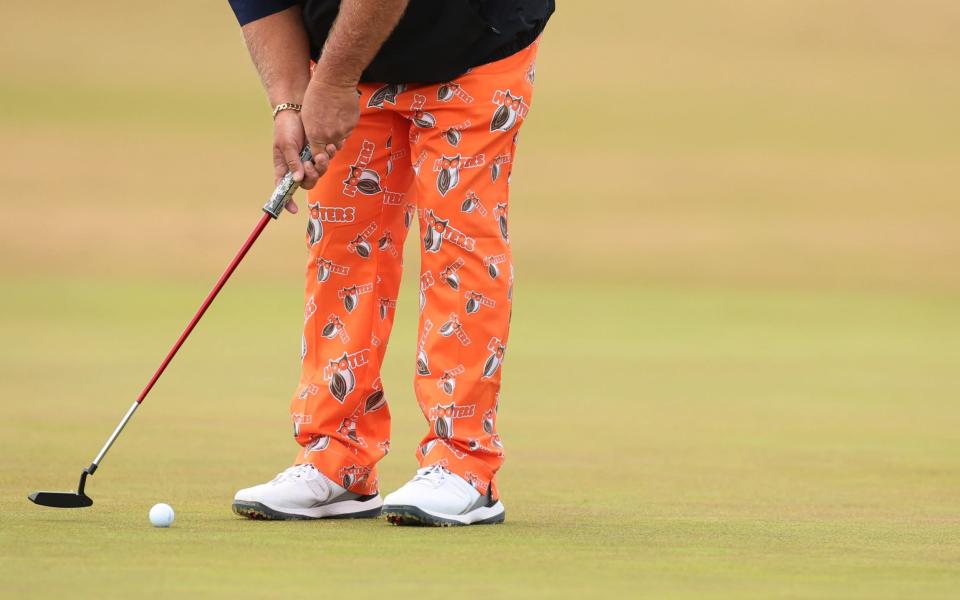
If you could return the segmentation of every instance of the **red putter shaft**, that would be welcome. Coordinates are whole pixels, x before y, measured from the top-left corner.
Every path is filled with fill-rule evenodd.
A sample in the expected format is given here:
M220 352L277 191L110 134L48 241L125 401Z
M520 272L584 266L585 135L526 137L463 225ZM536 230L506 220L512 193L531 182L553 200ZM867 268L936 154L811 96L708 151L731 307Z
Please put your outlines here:
M207 310L272 218L270 214L265 212L249 236L215 284L162 362L136 400L137 405L142 403Z

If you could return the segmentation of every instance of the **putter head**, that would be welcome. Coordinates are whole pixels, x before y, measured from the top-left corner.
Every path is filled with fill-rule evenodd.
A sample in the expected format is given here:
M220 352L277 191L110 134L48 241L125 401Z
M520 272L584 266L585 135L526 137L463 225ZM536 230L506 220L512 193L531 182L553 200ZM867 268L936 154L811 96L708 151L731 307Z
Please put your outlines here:
M93 500L89 497L82 493L70 492L60 492L38 491L28 496L29 500L39 505L60 508L74 508L87 507L93 505Z
M58 508L75 508L88 507L93 504L93 500L84 493L86 479L88 475L92 475L98 465L92 464L91 466L83 470L79 482L77 492L58 492L38 491L28 496L28 499L34 503L39 505Z

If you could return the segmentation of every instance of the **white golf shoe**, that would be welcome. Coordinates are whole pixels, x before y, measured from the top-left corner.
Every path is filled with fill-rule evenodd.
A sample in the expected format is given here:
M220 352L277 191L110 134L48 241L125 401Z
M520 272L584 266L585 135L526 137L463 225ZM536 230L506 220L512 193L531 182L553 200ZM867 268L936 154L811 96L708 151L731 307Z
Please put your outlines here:
M454 526L461 525L502 523L505 518L505 508L499 500L494 501L490 495L482 495L464 479L439 465L419 469L415 477L396 491L386 496L382 512L388 521L396 525Z
M330 480L311 464L301 464L286 469L269 482L241 490L236 493L232 507L236 514L252 519L277 520L297 520L304 519L377 517L380 513L382 501L378 493L364 496L351 492Z

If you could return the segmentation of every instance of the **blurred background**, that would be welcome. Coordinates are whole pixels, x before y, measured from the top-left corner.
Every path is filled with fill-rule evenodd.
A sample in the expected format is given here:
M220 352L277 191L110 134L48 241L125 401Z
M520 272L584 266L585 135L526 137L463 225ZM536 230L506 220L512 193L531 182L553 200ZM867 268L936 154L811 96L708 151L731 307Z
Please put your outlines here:
M437 556L468 562L487 554L467 592L564 596L596 589L662 597L952 597L960 585L960 113L960 4L952 0L761 0L620 2L561 2L542 42L532 112L523 129L511 200L511 230L518 280L500 423L509 454L502 478L508 525L429 539ZM0 6L0 434L6 459L0 467L0 580L8 591L74 591L94 582L111 591L275 595L302 589L303 580L277 575L300 563L349 590L351 568L379 570L367 591L418 590L421 597L441 596L450 583L416 580L424 569L420 534L338 523L308 530L251 527L228 513L233 490L271 477L295 455L286 407L297 377L304 264L304 216L285 215L267 231L91 482L96 505L86 513L43 512L23 499L32 489L68 488L114 426L257 218L271 187L269 108L226 2L42 2ZM393 453L380 465L386 491L408 479L424 424L411 395L417 294L407 275L384 379L394 418ZM179 525L162 538L146 528L146 510L160 500L175 505ZM416 235L407 243L407 273L417 270ZM305 537L323 560L301 562ZM96 557L79 551L99 543Z

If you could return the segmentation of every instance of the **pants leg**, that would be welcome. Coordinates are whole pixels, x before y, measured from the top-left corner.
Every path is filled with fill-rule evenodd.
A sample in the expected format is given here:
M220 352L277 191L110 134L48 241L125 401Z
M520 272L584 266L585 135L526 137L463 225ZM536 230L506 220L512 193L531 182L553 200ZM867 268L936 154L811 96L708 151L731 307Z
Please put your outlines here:
M497 496L494 478L504 459L503 444L496 430L503 356L507 345L512 301L513 272L507 223L510 171L516 148L516 135L531 105L536 44L512 56L477 68L453 82L404 90L397 98L397 107L411 123L410 147L421 232L421 316L415 389L419 405L430 426L416 454L421 465L441 464L468 481L482 493Z
M405 193L411 182L406 120L393 113L366 107L353 134L331 163L329 171L308 194L307 262L303 337L301 349L302 371L299 387L290 404L296 440L302 447L294 463L311 463L332 480L356 493L369 494L379 491L375 463L389 451L390 416L380 378L380 369L393 321L402 268L402 247L413 212Z

